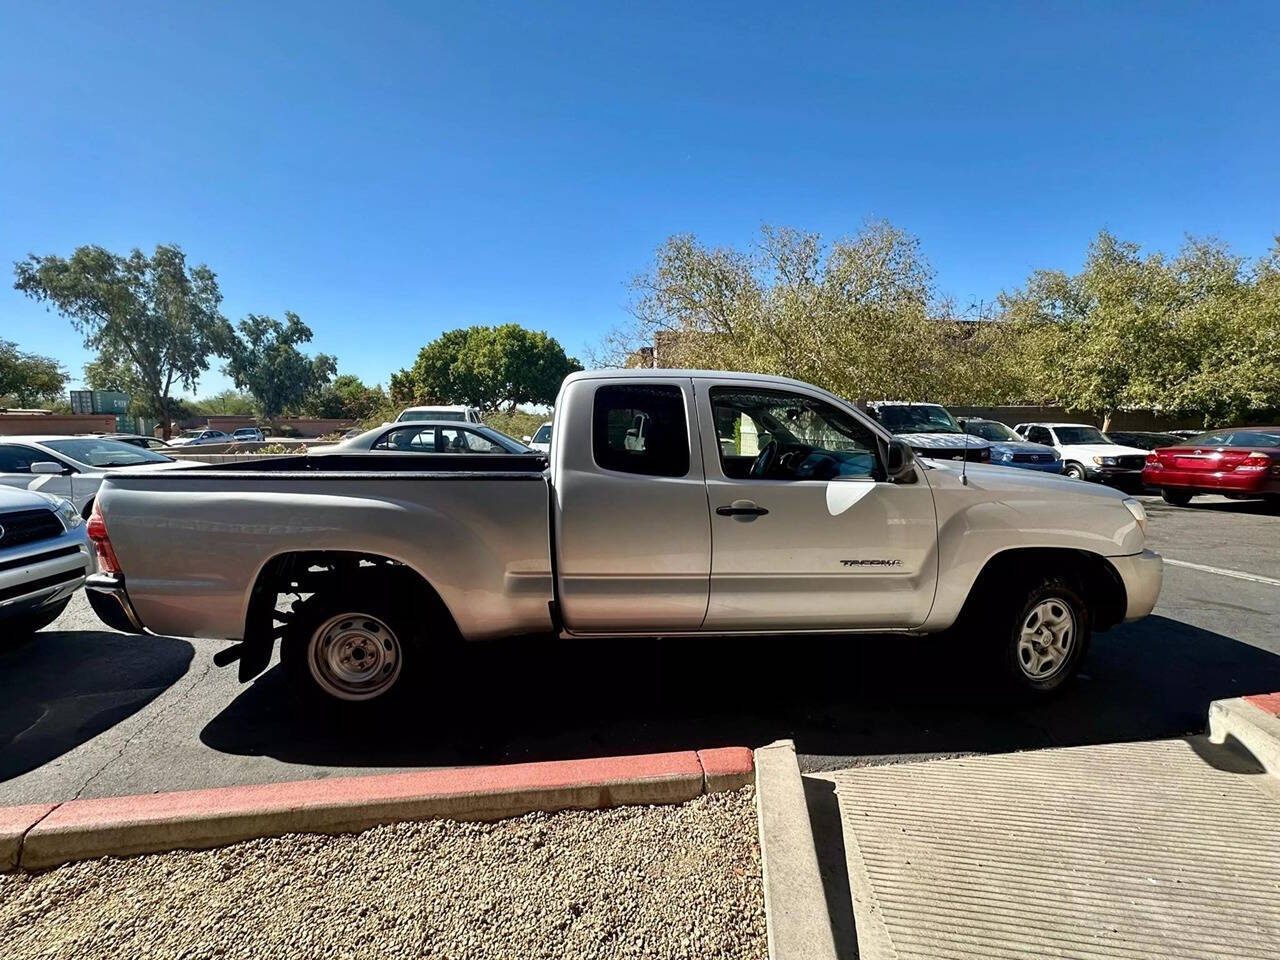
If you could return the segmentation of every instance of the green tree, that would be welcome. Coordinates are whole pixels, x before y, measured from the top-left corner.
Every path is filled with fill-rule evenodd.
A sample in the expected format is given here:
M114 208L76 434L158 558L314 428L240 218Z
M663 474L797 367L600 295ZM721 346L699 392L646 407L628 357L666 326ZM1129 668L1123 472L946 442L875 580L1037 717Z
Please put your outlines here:
M312 331L295 313L286 311L284 323L269 316L250 314L240 321L227 349L228 362L224 369L239 389L247 392L254 398L262 415L272 421L284 413L298 410L329 382L336 372L336 359L323 353L310 358L298 350L296 345L312 341Z
M309 415L322 418L343 418L363 421L373 416L387 404L387 397L380 384L370 388L355 375L345 374L336 377L333 381L325 386L307 402L306 411Z
M745 249L708 248L691 235L673 236L658 251L654 267L633 280L632 324L611 334L599 359L614 365L653 364L665 367L699 367L794 376L850 398L930 398L947 394L962 372L969 336L948 303L934 296L932 270L919 251L918 241L884 221L873 221L853 236L828 243L818 234L765 226L758 241Z
M29 407L39 404L51 404L60 401L68 376L55 359L21 351L15 343L0 338L0 406Z
M31 255L15 264L15 288L69 318L89 349L97 350L106 366L125 372L141 412L160 419L168 436L170 398L176 387L194 391L201 373L208 369L210 356L219 354L226 344L227 324L219 312L221 297L215 273L204 265L189 268L180 246L158 245L150 257L136 249L124 257L97 246L79 246L69 258Z
M200 398L189 405L203 415L240 416L256 416L257 410L254 398L250 394L234 389L228 388L206 397Z
M544 332L532 331L513 323L493 327L479 326L448 331L421 349L412 368L394 373L391 379L391 398L400 405L435 403L463 403L493 411L504 405L513 410L521 403L552 404L565 376L582 368L576 359L567 356L562 346Z

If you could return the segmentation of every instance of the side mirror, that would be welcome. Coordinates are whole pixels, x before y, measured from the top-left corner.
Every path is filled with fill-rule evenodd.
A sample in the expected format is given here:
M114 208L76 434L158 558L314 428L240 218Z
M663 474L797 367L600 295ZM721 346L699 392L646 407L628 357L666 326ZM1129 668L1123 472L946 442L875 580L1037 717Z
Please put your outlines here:
M530 443L532 440L532 435L525 435L522 437L522 441L526 444Z
M909 444L899 438L893 438L888 442L886 456L886 472L888 480L895 483L900 483L914 477L914 467L915 459L914 454Z
M62 475L68 471L62 464L50 461L40 461L30 464L29 472L34 475Z

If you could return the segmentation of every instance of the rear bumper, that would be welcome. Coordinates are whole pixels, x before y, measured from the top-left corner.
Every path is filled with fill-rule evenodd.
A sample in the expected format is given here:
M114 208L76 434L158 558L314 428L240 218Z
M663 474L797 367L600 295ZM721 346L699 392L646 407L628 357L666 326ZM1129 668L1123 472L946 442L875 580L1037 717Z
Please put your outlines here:
M1199 490L1207 492L1220 491L1257 494L1280 493L1280 481L1265 472L1209 471L1192 471L1164 468L1143 470L1142 481L1150 487L1166 487L1185 490Z
M1107 558L1119 575L1124 585L1127 599L1124 621L1137 620L1149 614L1157 602L1162 585L1163 571L1163 561L1160 555L1150 550L1145 550L1140 554Z
M123 576L117 574L97 573L88 577L85 583L86 594L95 613L104 624L116 630L127 633L144 633L144 628L128 597Z

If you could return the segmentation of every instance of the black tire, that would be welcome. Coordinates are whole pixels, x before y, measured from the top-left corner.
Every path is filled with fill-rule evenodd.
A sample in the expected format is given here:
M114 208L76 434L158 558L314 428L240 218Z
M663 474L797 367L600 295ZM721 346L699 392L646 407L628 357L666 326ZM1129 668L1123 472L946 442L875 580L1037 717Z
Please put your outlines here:
M979 605L987 611L983 619L998 688L1020 699L1040 699L1053 694L1067 685L1077 672L1086 655L1092 632L1092 612L1075 584L1062 576L1051 576L1023 579L1020 586L1007 582L988 592L991 603ZM1061 643L1044 618L1040 621L1047 632L1041 645L1029 640L1026 634L1035 616L1055 608L1068 617L1066 641ZM1044 662L1038 669L1032 661L1036 654L1029 646L1044 648ZM1064 652L1056 657L1052 651L1060 648Z
M1072 479L1083 480L1087 479L1083 466L1074 462L1069 462L1064 466L1063 475Z
M1192 501L1193 494L1189 491L1166 488L1162 488L1161 493L1162 498L1166 503L1174 506L1185 507Z
M17 644L29 639L33 634L53 623L65 610L72 598L69 597L55 604L31 613L0 619L0 644Z
M394 578L355 577L356 583L296 602L281 645L281 661L295 693L304 700L340 710L365 711L399 702L421 669L431 619L424 619L421 610L410 616L401 580Z

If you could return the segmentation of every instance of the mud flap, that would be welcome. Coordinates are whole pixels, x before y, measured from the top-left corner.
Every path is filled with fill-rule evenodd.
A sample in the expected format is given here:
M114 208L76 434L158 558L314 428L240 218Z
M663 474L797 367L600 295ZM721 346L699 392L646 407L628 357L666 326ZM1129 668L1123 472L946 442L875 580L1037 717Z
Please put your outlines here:
M243 641L227 652L238 651L239 655L238 680L243 683L253 679L267 669L273 651L274 643L274 637L267 637Z

